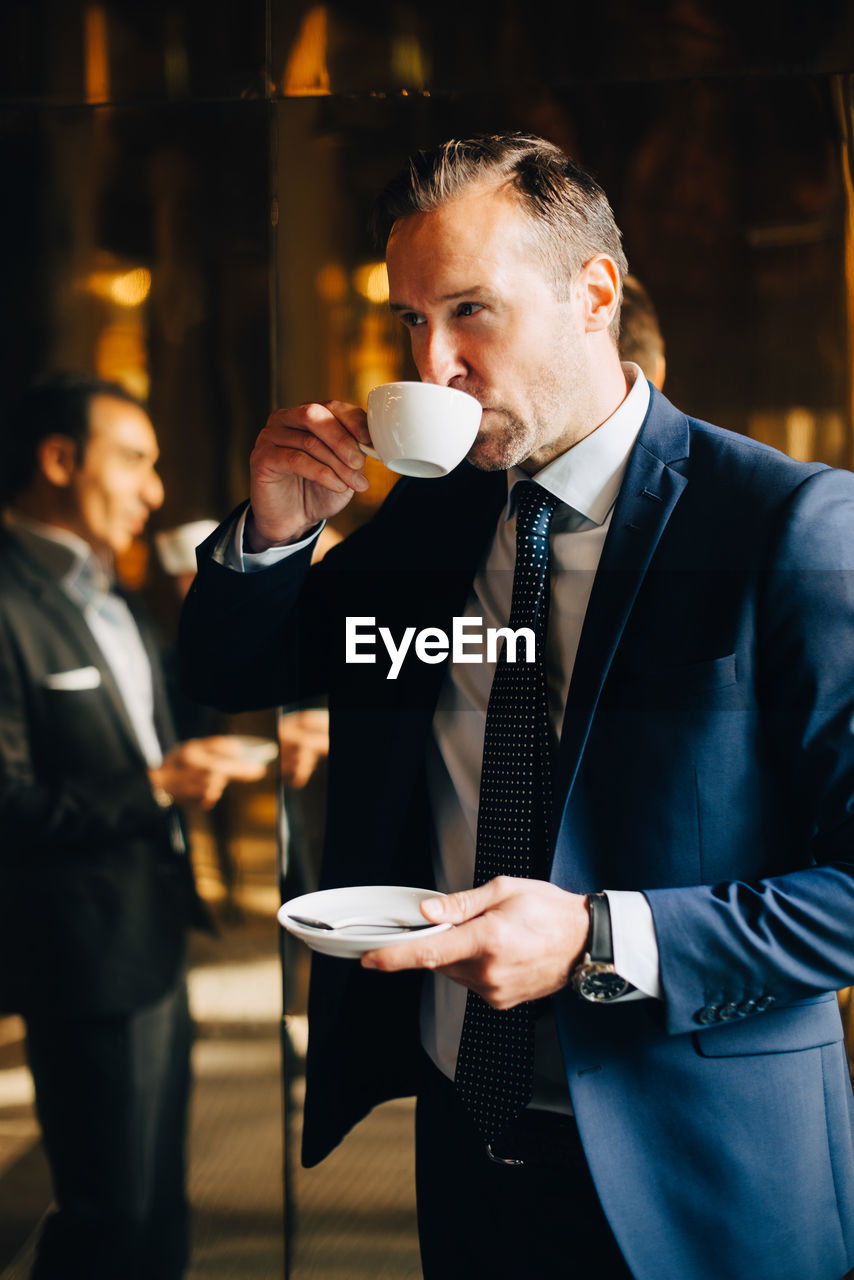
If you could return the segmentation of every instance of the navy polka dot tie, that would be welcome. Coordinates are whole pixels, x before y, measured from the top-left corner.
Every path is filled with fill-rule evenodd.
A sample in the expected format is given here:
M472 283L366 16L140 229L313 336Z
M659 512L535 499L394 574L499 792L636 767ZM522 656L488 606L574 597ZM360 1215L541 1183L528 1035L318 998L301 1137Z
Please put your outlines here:
M520 482L512 489L517 508L516 553L509 629L530 628L536 637L536 662L526 662L524 641L517 641L515 662L509 662L506 640L497 663L486 718L476 844L475 887L499 875L545 878L548 873L548 839L551 802L551 775L546 678L544 654L549 596L549 525L558 499L532 482ZM456 1090L486 1142L491 1143L527 1105L532 1095L534 1020L530 1002L508 1010L495 1010L478 995L469 990L455 1078Z

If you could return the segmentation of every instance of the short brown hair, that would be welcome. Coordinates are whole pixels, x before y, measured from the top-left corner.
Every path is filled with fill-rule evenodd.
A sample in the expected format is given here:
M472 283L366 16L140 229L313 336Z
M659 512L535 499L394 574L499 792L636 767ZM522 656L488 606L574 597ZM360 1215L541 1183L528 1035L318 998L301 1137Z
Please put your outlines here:
M460 195L469 185L491 181L505 184L517 197L533 228L533 241L560 297L573 277L597 254L606 253L617 265L621 278L628 269L620 234L605 192L592 176L555 145L535 135L510 133L497 135L480 135L464 140L449 140L435 149L418 151L411 156L407 166L387 184L375 203L371 224L378 246L384 250L393 226L400 220L417 213L431 212ZM615 340L619 331L619 309L610 328Z

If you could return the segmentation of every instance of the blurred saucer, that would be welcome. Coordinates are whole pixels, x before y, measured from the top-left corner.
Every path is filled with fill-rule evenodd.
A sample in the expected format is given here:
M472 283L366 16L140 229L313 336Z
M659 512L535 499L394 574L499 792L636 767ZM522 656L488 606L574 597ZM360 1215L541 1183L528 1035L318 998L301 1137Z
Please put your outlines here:
M346 931L336 932L300 924L289 917L294 915L321 920L333 925L355 916L367 916L378 922L386 918L410 925L423 925L427 922L418 907L422 901L443 896L435 891L411 887L366 885L333 889L302 895L285 902L278 911L277 918L284 928L317 952L343 958L358 958L368 951L400 943L409 939L426 937L448 930L451 926L447 923L421 928L415 933L403 928L398 931L389 928L375 929L368 925L349 926Z
M229 735L229 741L239 748L241 757L246 760L259 764L267 764L276 759L279 753L278 744L274 740L258 736L248 735Z

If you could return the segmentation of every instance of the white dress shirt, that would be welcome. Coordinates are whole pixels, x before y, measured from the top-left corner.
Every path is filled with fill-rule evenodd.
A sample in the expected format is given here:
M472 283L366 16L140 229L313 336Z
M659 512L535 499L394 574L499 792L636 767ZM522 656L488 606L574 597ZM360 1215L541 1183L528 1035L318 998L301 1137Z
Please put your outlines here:
M546 655L550 723L555 743L559 738L573 668L590 594L628 458L649 406L649 386L636 365L622 366L632 389L608 421L532 477L517 467L508 472L508 497L485 561L475 575L464 616L481 618L483 629L505 625L510 612L515 554L516 521L513 490L518 481L533 480L560 499L550 526L550 597ZM428 788L436 838L433 854L437 887L444 893L471 887L474 875L479 788L487 705L495 666L485 661L469 664L449 663L437 706L427 758ZM651 912L642 893L609 892L617 970L638 989L634 996L660 995L658 957ZM427 1053L445 1074L453 1078L467 995L463 987L440 974L428 974L422 1007L422 1037ZM569 1110L551 1018L540 1018L537 1028L534 1106Z

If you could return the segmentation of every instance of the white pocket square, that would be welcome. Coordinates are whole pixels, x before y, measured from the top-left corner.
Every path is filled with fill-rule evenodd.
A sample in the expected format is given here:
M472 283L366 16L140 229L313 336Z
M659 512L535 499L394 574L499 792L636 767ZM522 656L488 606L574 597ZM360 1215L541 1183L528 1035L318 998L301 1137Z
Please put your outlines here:
M99 669L93 666L87 666L81 668L50 674L45 677L43 682L46 687L53 690L70 691L78 691L97 688L101 683L101 675Z

